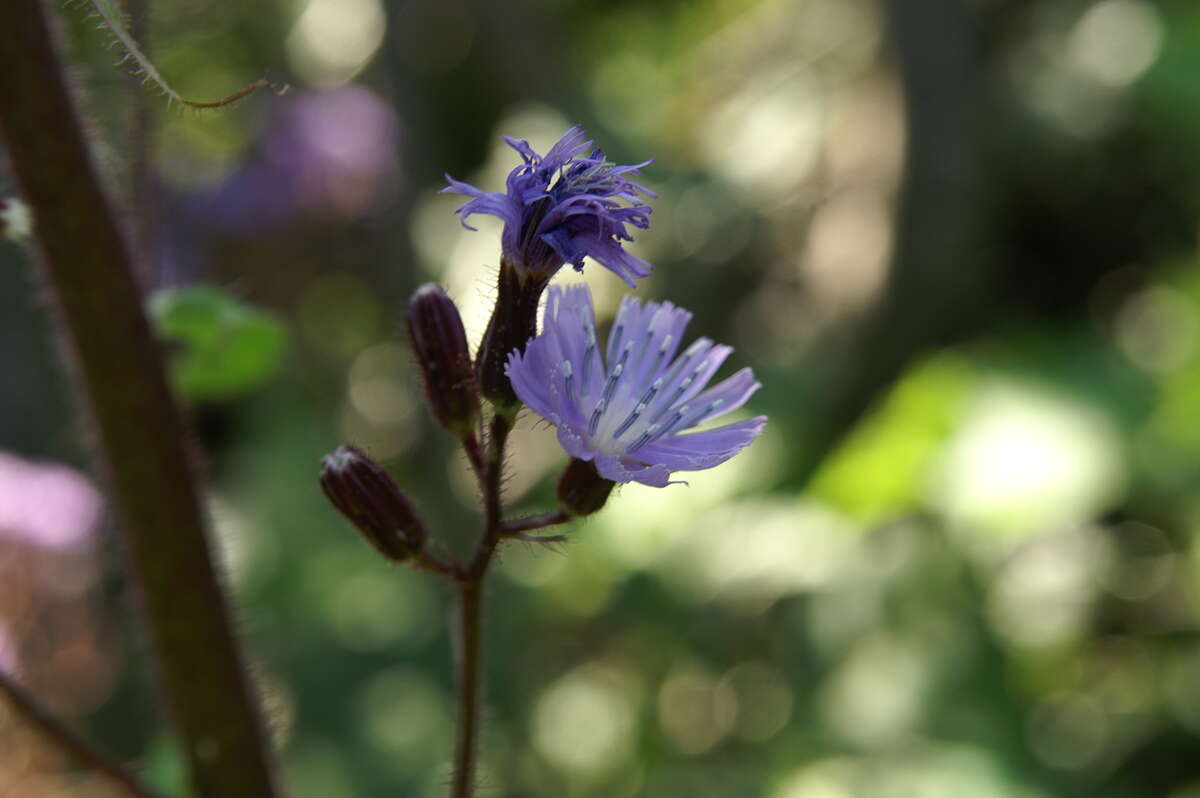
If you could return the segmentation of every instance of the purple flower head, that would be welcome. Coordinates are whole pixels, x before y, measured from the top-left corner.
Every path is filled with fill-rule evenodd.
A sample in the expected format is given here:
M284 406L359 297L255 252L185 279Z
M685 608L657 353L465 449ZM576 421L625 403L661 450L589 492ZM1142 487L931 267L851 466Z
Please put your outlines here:
M505 142L520 154L524 162L508 175L506 193L490 193L445 175L449 184L442 192L460 193L473 198L457 209L464 227L474 230L466 221L473 213L491 214L503 220L502 257L523 273L534 273L547 279L566 262L581 270L585 258L589 256L631 284L654 269L649 263L623 250L622 242L633 240L626 226L647 229L652 208L640 199L657 195L628 178L651 161L621 167L606 161L603 151L593 146L580 127L573 127L542 157L525 141L505 136Z
M668 485L672 471L708 469L725 461L756 439L767 420L762 416L699 432L680 433L741 406L761 386L747 367L706 391L706 385L733 349L701 337L675 358L691 313L670 303L641 302L628 296L623 299L603 355L597 346L594 311L589 290L583 285L563 289L550 287L541 333L529 342L524 351L510 354L507 372L519 398L557 428L558 441L573 458L593 462L601 477L617 482L635 481L658 487Z

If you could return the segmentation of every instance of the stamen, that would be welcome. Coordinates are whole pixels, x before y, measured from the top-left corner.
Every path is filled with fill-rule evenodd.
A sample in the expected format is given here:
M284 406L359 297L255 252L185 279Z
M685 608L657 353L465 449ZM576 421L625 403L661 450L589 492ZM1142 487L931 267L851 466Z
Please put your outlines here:
M689 409L689 405L684 405L679 408L668 422L664 426L657 423L651 424L647 429L627 451L632 452L649 442L659 439L670 433L675 426L687 413Z
M595 408L589 422L589 436L595 436L599 422L604 412L606 404L606 399L601 397Z
M675 362L670 368L665 378L669 382L673 381L675 377L685 370L692 360L701 349L705 347L702 340L698 340L691 345L687 349Z
M632 346L632 342L628 342L625 347L619 360L614 367L606 382L601 399L598 403L589 423L589 435L595 435L599 422L612 398L618 385Z
M568 359L563 362L563 368L565 387L568 401L574 404L576 401L573 383L573 367Z
M588 383L588 378L592 356L596 349L596 339L594 326L590 321L584 320L583 323L586 339L586 347L584 355L583 370L581 379L585 390Z
M706 365L705 361L702 361L680 384L671 398L663 407L656 418L661 416L668 409L687 391L690 386L702 373Z
M696 414L691 418L686 420L681 429L686 429L691 427L712 416L719 407L724 403L724 399L717 399L707 404L700 413Z
M670 409L673 404L681 398L695 378L695 373L685 378L676 389L670 400L666 402L655 416L656 420L661 417Z
M617 382L622 374L632 348L632 342L628 342L624 347L607 380L604 390L604 397L611 398L612 392L615 388Z
M678 409L673 417L666 425L660 433L659 437L664 436L670 432L677 423L685 417L689 409L689 405L683 405Z
M651 424L647 429L627 450L630 453L634 452L653 438L654 438L661 425L656 424Z
M663 360L669 349L673 339L673 335L667 334L656 355L655 360L651 367L647 373L657 373L661 367Z
M613 369L610 379L616 379L621 376L627 363L633 347L633 342L628 342L625 345L618 360Z
M610 361L616 358L617 354L624 343L623 339L627 328L627 323L630 317L635 301L627 296L621 301L607 345L607 356Z
M614 433L613 437L618 438L634 423L645 409L647 405L643 402L638 404L622 423Z
M646 330L646 336L647 344L653 335L658 321L662 313L663 307L659 306L652 315Z
M614 438L620 437L640 416L645 410L661 388L663 383L662 378L657 378L639 401L633 412L624 420L618 429L614 434Z

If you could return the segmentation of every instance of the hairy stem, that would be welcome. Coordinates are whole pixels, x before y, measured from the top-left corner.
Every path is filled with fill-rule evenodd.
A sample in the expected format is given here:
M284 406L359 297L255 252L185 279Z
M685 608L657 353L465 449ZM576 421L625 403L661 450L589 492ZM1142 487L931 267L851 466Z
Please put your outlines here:
M131 235L137 279L144 285L153 285L156 277L154 259L156 248L156 233L158 217L158 205L153 170L156 135L149 100L140 76L130 72L127 76L130 109L128 155L130 162L128 181L128 203L132 213ZM126 0L130 36L142 52L149 52L150 25L148 0Z
M481 676L483 655L481 643L482 621L482 583L476 579L460 583L457 591L458 623L456 628L458 689L457 702L457 725L452 798L470 798L474 794L482 686Z
M0 672L0 692L12 710L37 731L73 762L98 774L132 798L157 798L156 794L117 764L91 746L88 742L64 725L4 673Z
M472 433L463 437L461 441L462 445L473 471L476 475L482 486L486 477L486 462L476 434Z
M33 213L45 271L59 310L64 344L95 427L99 455L117 511L128 568L150 635L152 654L196 795L224 798L268 798L277 795L258 710L243 669L223 594L211 558L196 477L188 460L184 425L168 388L160 353L143 312L129 252L92 164L51 36L43 0L4 0L0 12L0 141L8 150L16 178Z
M456 638L458 695L457 700L457 723L452 798L470 798L474 794L481 706L483 693L483 652L481 643L483 620L482 593L489 565L502 538L502 472L507 438L513 424L513 416L497 413L491 421L486 460L480 478L484 504L483 529L470 560L463 568L456 583L458 607L458 622L455 629Z
M496 547L501 538L502 512L502 491L501 486L505 446L514 422L514 416L498 413L491 420L487 465L484 482L484 528L466 572L468 579L482 582Z
M566 510L560 509L548 513L540 514L505 522L501 526L501 532L503 536L519 537L523 533L565 523L570 520L571 516Z

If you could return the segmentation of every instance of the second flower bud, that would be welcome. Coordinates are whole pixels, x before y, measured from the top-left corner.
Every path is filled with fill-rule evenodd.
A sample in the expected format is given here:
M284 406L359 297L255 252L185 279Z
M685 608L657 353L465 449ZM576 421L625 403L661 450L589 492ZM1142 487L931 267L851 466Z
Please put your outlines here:
M421 369L429 405L436 418L450 430L461 436L473 433L480 410L479 393L463 324L458 309L442 288L435 284L426 284L415 292L409 302L407 324L410 343Z

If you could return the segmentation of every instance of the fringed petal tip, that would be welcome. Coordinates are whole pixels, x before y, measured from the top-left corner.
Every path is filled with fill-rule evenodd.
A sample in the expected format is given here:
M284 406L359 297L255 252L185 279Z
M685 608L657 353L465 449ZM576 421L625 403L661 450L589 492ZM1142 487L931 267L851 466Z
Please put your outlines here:
M504 220L503 253L515 267L527 272L550 275L567 263L580 270L589 256L631 284L653 271L648 263L624 251L621 243L633 240L628 228L647 229L652 209L639 198L656 196L653 192L629 179L651 161L625 166L608 163L579 125L569 128L543 157L526 140L505 135L504 141L520 155L522 163L509 173L504 194L485 192L475 186L446 175L447 185L441 192L460 193L472 198L457 211L467 229L466 218L477 213L493 215Z

